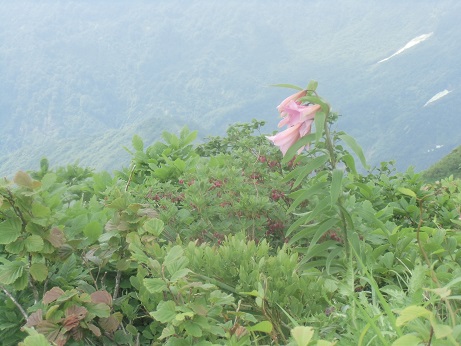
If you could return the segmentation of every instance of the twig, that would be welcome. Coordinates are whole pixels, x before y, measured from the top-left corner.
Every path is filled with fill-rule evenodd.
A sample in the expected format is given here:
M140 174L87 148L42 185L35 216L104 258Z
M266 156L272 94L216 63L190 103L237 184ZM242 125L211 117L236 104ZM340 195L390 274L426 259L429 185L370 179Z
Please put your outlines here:
M19 303L11 294L7 289L2 286L0 286L0 287L2 290L10 299L18 308L26 321L27 321L28 317L27 313L26 312L22 306Z
M129 176L127 183L125 187L125 192L129 191L128 190L128 188L130 184L131 183L135 168L136 168L136 164L134 164Z
M115 286L113 295L112 299L115 300L118 296L118 294L120 289L121 275L122 274L121 270L118 270L117 273L115 281Z

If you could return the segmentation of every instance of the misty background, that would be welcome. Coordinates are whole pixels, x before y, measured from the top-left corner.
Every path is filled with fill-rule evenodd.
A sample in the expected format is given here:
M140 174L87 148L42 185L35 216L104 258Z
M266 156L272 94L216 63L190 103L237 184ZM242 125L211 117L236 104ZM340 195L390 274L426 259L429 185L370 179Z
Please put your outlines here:
M292 91L269 86L280 83L298 84L304 88L312 78L319 82L318 91L341 116L336 127L354 136L362 146L371 166L383 161L394 160L401 171L411 165L418 170L425 169L461 144L461 66L461 4L458 0L368 1L347 0L343 1L231 1L165 1L27 1L0 1L0 175L10 175L20 169L38 169L40 159L47 156L53 166L77 162L98 169L113 170L129 164L129 156L122 146L130 146L133 134L141 135L147 145L159 139L162 131L176 132L185 125L199 132L199 137L224 134L227 126L236 122L248 122L254 118L267 121L266 132L273 133L280 118L275 108ZM428 102L440 92L440 97Z

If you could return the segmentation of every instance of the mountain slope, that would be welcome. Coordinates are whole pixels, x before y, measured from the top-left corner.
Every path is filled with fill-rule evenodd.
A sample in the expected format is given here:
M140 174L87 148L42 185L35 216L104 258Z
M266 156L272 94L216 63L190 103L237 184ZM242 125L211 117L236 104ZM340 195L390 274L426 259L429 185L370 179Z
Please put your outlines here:
M439 161L434 164L426 170L423 173L424 178L429 181L434 181L449 177L451 175L455 178L461 179L461 146L459 146L452 151L452 152L445 156Z
M48 156L52 164L63 164L76 161L99 168L116 169L132 134L139 133L148 142L156 141L163 130L174 131L186 124L199 131L201 137L222 133L229 124L256 118L268 121L267 132L274 131L278 120L275 107L290 91L267 87L277 82L305 85L311 78L320 81L319 91L342 116L338 125L356 137L364 148L372 165L384 160L396 159L398 167L402 169L411 164L423 170L461 142L461 124L459 120L461 76L458 60L461 55L461 25L457 19L461 13L461 5L456 1L419 1L359 4L351 0L332 5L322 1L251 1L244 4L240 2L198 1L187 4L177 1L151 3L143 1L109 3L105 1L32 2L28 1L7 2L0 13L0 152L0 174L10 174L16 170L36 167L41 156ZM376 63L392 54L416 37L431 32L431 37L380 64ZM454 90L439 101L422 108L434 94L443 89Z

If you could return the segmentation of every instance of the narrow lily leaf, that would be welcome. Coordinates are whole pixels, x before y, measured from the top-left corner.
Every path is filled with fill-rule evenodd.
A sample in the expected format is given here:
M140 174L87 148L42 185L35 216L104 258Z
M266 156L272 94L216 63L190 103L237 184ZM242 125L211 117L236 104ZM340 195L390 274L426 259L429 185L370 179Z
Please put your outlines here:
M306 257L308 258L313 257L312 253L314 249L317 245L317 243L322 236L328 231L334 227L339 221L337 219L331 218L319 225L313 238L311 239L309 247L305 256Z
M326 101L321 98L317 96L308 96L310 95L300 98L300 100L301 102L306 103L316 104L320 105L322 110L325 114L329 114L330 110L330 106L329 105Z
M297 187L302 181L305 177L315 170L321 167L328 161L328 157L327 155L323 155L315 158L309 161L304 167L300 167L289 173L284 179L284 181L288 181L296 176L296 180L293 186L293 188Z
M300 87L295 85L289 84L272 84L274 85L270 85L274 87L279 87L293 89L301 91L303 90L305 90Z
M304 147L315 140L315 133L311 133L301 138L294 144L290 147L284 156L281 163L285 164L293 159L293 158L297 153L299 149Z
M341 159L344 163L351 173L355 174L357 173L356 168L355 161L353 156L349 154L345 154Z
M326 117L326 113L323 111L317 113L314 119L315 127L316 143L318 143L322 137L323 136L325 123Z
M293 185L293 188L295 188L311 173L317 169L323 166L328 159L328 155L325 155L317 157L305 165L301 170Z
M289 195L290 198L294 198L294 200L287 211L287 213L293 212L298 206L300 204L306 200L307 200L313 196L321 192L324 192L327 185L327 183L325 182L320 182L322 183L318 183L307 189L300 190L296 191L296 196L292 196L292 194Z
M341 193L343 175L343 171L339 169L334 169L332 173L332 181L330 191L331 200L331 204L334 205L337 201Z
M306 90L311 91L315 91L318 85L318 82L314 80L311 80L308 85L306 89Z
M360 160L364 168L368 168L364 154L362 149L359 144L358 144L354 138L344 133L338 136L342 141L343 141L350 147Z

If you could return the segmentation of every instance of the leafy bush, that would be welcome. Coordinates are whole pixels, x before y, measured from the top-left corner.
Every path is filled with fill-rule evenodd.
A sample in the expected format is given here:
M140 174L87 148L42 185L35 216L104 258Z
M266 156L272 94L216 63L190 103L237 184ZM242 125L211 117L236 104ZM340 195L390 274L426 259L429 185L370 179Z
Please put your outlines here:
M262 122L230 126L226 137L214 137L199 145L192 145L196 134L185 128L178 135L163 133L164 141L145 147L142 138L134 136L131 166L112 176L106 172L96 173L76 165L50 169L45 159L37 172L17 172L13 180L1 180L0 187L0 326L3 345L218 345L374 345L458 345L461 337L460 299L461 253L461 181L451 178L429 184L411 170L398 174L388 162L362 175L356 167L357 158L366 166L359 144L345 133L330 130L336 118L328 104L315 93L316 85L311 83L300 102L319 104L313 132L300 139L283 156L259 132ZM304 153L296 153L309 144Z

